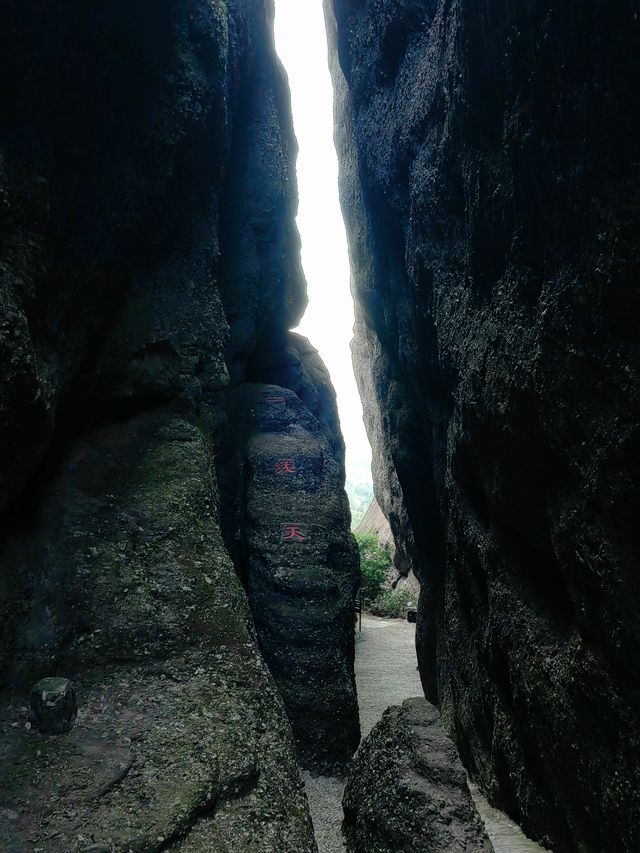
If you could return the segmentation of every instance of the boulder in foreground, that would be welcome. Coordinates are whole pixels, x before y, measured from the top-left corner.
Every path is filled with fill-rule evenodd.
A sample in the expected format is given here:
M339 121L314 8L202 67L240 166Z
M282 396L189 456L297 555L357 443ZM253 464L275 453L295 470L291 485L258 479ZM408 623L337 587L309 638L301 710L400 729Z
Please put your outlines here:
M465 772L453 744L446 735L437 709L421 698L407 699L402 706L391 706L363 743L355 757L343 800L345 818L343 826L349 853L494 853L469 793Z

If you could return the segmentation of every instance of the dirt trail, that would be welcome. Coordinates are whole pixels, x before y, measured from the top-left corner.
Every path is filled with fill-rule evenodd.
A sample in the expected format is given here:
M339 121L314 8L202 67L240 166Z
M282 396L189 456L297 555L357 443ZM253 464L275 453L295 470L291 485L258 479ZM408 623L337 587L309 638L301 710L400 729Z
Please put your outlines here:
M355 668L363 739L379 719L387 706L401 704L404 699L423 695L416 665L414 642L415 626L401 620L384 620L362 614L362 632L356 632L356 651ZM345 850L341 833L342 807L341 803L345 780L333 777L313 777L306 772L303 776L312 814L319 853L341 853ZM492 809L476 788L472 786L472 793L491 839L496 853L544 853L543 848L525 837L518 826L502 813Z

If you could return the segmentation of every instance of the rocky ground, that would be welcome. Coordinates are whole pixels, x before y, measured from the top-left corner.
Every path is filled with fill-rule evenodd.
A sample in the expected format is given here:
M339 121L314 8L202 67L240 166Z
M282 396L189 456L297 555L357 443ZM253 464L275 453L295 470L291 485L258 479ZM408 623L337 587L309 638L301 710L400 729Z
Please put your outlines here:
M146 415L124 424L95 431L76 444L61 461L47 497L25 530L0 549L0 564L26 574L25 566L40 566L23 631L17 637L20 666L12 699L0 715L0 848L10 853L31 849L49 853L148 851L310 851L315 849L297 770L294 745L279 694L259 652L248 604L217 527L218 503L208 445L199 430L179 418ZM27 690L19 686L50 672L70 674L77 686L79 713L73 731L63 735L43 735L26 718ZM55 631L62 637L58 648L49 646Z

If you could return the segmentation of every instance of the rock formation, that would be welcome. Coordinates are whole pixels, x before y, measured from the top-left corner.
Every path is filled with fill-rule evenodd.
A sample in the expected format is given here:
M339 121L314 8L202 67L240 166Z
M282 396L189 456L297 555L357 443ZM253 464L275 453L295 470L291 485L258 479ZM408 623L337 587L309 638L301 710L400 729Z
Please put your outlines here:
M639 56L637 15L631 2L566 4L455 0L325 0L336 91L342 203L349 235L357 318L354 358L374 449L376 494L422 585L416 644L426 697L438 704L465 764L491 799L557 852L640 850L638 618L640 596L636 523L640 467L638 310L640 306L637 150Z
M493 848L487 836L468 789L466 775L454 745L445 734L437 710L423 699L407 699L402 705L388 708L380 721L363 742L353 762L343 801L345 815L344 828L349 853L492 853Z
M230 435L223 456L230 474L223 482L238 480L244 487L227 490L238 495L233 522L232 552L238 555L241 572L252 608L261 649L284 699L305 765L315 769L338 770L352 755L359 742L358 711L353 670L354 649L353 608L359 581L357 546L350 532L342 459L336 459L328 431L294 392L279 385L243 384L233 391L229 415L238 428Z
M316 641L315 663L292 717L300 740L314 724L311 707L331 671L334 707L318 709L325 754L346 757L358 740L348 595L357 572L343 490L342 445L331 387L311 346L287 337L307 302L295 223L295 150L285 77L273 52L271 0L118 0L105 4L8 1L0 11L0 223L0 402L0 846L3 850L82 851L310 851L316 850L284 705L257 643L273 663L289 640L296 649L303 633ZM243 576L245 564L225 523L227 506L262 500L273 513L282 494L258 497L254 481L225 478L226 439L248 427L233 420L237 399L250 397L256 386L247 382L282 385L292 417L289 453L322 460L317 479L333 534L326 552L312 550L300 564L287 601L259 587L260 572ZM72 732L45 736L26 717L31 685L46 677L71 678L77 692L78 716ZM275 582L295 569L276 548L262 556L252 515L245 524L251 559ZM292 654L292 673L275 672L285 700L302 679ZM280 612L275 647L267 644L263 617L270 607ZM260 435L248 435L243 457L252 464ZM299 593L302 605L290 624L281 617Z
M223 543L217 520L219 505L209 442L198 426L171 412L154 412L94 428L68 446L45 493L19 533L6 539L0 560L4 577L10 567L20 579L11 678L13 706L3 707L0 729L0 848L11 853L37 848L49 853L64 851L172 851L315 850L305 799L299 784L292 738L277 691L257 648L246 598ZM27 728L19 707L25 684L43 671L72 675L78 689L79 715L71 734L46 736Z
M51 734L60 734L68 732L73 728L77 715L77 697L74 685L69 679L52 677L39 679L30 692L28 722L36 727L40 733Z

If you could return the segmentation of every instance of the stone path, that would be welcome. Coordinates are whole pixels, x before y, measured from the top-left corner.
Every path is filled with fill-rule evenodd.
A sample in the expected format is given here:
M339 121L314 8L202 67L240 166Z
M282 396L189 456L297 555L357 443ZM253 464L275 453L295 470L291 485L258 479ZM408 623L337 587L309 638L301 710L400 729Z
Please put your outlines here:
M481 793L477 786L470 782L469 787L479 813L484 823L496 853L551 853L526 837L519 826L506 815L492 807Z
M385 620L362 614L362 632L356 632L356 654L355 665L362 735L366 736L388 706L401 704L404 699L423 695L416 665L414 642L415 626L402 620ZM313 777L306 772L303 776L312 814L319 853L342 853L345 849L341 835L343 779L328 777ZM525 837L519 827L505 815L491 807L473 785L471 790L492 842L496 853L544 853L543 848Z
M415 625L399 619L386 620L363 614L362 632L356 632L356 677L362 735L363 739L378 721L388 706L401 704L407 697L424 696L417 668L415 648Z

